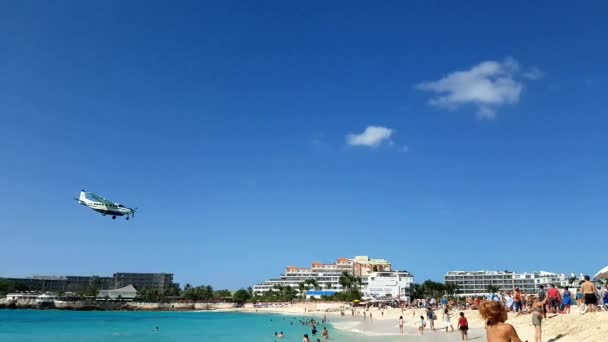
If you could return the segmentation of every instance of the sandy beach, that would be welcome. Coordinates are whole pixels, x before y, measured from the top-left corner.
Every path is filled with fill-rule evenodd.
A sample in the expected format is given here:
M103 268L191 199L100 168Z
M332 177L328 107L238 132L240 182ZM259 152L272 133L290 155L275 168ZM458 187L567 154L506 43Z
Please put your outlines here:
M424 309L408 309L404 310L393 308L384 309L384 314L377 308L370 308L366 318L363 317L363 308L356 309L357 313L353 316L349 308L345 312L346 316L341 316L339 311L331 311L336 309L340 306L336 304L306 303L308 304L295 304L284 307L250 309L238 309L245 312L274 313L292 315L321 317L325 315L335 328L365 335L381 337L400 336L398 325L399 316L403 315L405 322L404 336L419 336L415 324L416 318L424 314ZM584 314L580 314L576 307L572 307L571 314L549 314L543 322L543 341L578 342L599 342L608 340L608 312L604 311ZM435 323L436 331L432 331L427 323L425 331L425 336L420 338L421 341L460 341L460 335L458 331L446 333L441 310L435 310L438 319ZM534 328L531 323L531 316L527 314L518 315L509 312L509 318L507 322L513 325L522 341L534 341ZM469 339L485 341L484 322L476 309L464 311L470 326ZM451 312L451 321L455 329L459 311L455 310ZM372 315L372 319L369 318L369 311Z

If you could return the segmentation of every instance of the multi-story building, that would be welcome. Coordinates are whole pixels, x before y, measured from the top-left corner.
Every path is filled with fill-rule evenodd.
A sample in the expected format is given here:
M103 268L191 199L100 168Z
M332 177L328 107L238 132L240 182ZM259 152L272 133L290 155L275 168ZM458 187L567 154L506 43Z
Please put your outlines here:
M325 264L318 262L313 262L309 268L305 268L293 266L288 266L283 274L278 278L270 279L253 287L253 290L256 295L261 295L265 292L273 289L276 285L285 286L289 286L299 291L299 284L310 279L314 279L321 288L331 292L339 292L343 290L339 282L340 277L344 272L353 275L353 261L345 258L339 258L332 264Z
M328 295L332 293L344 291L344 289L340 283L340 278L344 272L352 276L361 278L362 283L361 288L364 291L367 286L370 275L376 272L392 272L391 263L384 259L371 259L366 256L357 256L352 259L342 258L338 258L334 263L328 264L317 262L313 262L309 268L304 268L292 266L287 267L285 273L278 278L270 279L253 287L254 293L261 296L264 292L272 290L276 285L285 286L289 286L299 291L300 284L310 279L315 280L320 290L323 290L323 294Z
M404 301L410 301L414 279L413 275L406 271L390 271L386 272L373 272L368 277L368 284L364 290L364 295L367 297L371 297L377 299L387 298L403 300Z
M31 291L52 292L80 292L91 285L100 290L108 290L120 288L131 285L138 289L149 288L163 289L172 284L173 278L173 274L163 273L116 273L111 277L89 276L45 276L37 275L27 278L5 278L14 282L17 286Z
M518 273L507 271L451 271L445 274L445 284L454 284L458 286L457 295L461 296L484 295L488 294L488 287L491 285L496 287L501 291L512 291L517 287L524 293L534 293L542 284L546 289L549 284L554 284L559 287L569 286L574 288L578 287L578 278L573 274L569 275L546 272Z
M28 278L5 278L14 282L17 286L31 291L52 292L78 292L90 286L94 286L99 289L111 289L114 285L114 279L111 277L85 276L51 276L35 275Z
M146 288L152 288L161 290L172 285L173 283L173 274L169 273L113 273L114 284L114 288L122 288L131 285L140 290Z
M384 259L371 259L367 256L357 256L353 259L352 259L354 267L354 275L357 277L365 278L369 276L373 272L387 272L392 270L390 262Z

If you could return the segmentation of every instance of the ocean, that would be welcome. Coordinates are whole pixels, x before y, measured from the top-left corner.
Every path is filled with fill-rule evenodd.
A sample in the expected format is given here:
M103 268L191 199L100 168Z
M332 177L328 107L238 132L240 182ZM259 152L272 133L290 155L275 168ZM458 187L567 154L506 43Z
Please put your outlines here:
M92 311L88 312L45 310L0 310L0 341L60 341L64 342L123 341L212 341L217 342L264 341L275 342L274 332L284 331L286 337L283 341L301 341L304 333L310 334L310 328L302 326L298 320L291 316L233 313L205 312L102 312ZM333 341L352 341L353 339L327 325Z
M286 337L279 341L301 341L305 333L310 334L310 327L301 325L299 321L304 317L279 315L209 312L89 312L46 310L0 310L0 341L18 342L23 341L31 342L48 341L75 342L120 341L175 341L252 342L275 342L274 333L283 331ZM331 341L355 342L394 341L456 341L460 339L456 334L429 336L423 338L412 336L379 336L371 337L346 331L337 330L330 324L319 324L319 331L325 326L329 329ZM311 342L321 337L320 331L315 338L311 338ZM334 324L348 324L348 321L339 321Z

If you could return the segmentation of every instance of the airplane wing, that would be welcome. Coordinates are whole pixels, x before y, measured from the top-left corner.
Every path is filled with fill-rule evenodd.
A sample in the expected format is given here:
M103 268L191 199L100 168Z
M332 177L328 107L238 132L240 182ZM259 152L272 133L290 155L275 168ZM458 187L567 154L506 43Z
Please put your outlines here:
M99 202L101 202L105 204L112 204L114 203L104 198L93 193L88 193L92 198Z

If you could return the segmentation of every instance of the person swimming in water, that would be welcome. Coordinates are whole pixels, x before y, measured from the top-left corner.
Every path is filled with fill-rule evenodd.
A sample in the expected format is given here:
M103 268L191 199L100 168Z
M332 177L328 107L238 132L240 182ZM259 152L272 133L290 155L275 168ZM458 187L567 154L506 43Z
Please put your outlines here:
M328 330L327 331L326 327L324 327L322 332L322 336L325 340L329 339Z

